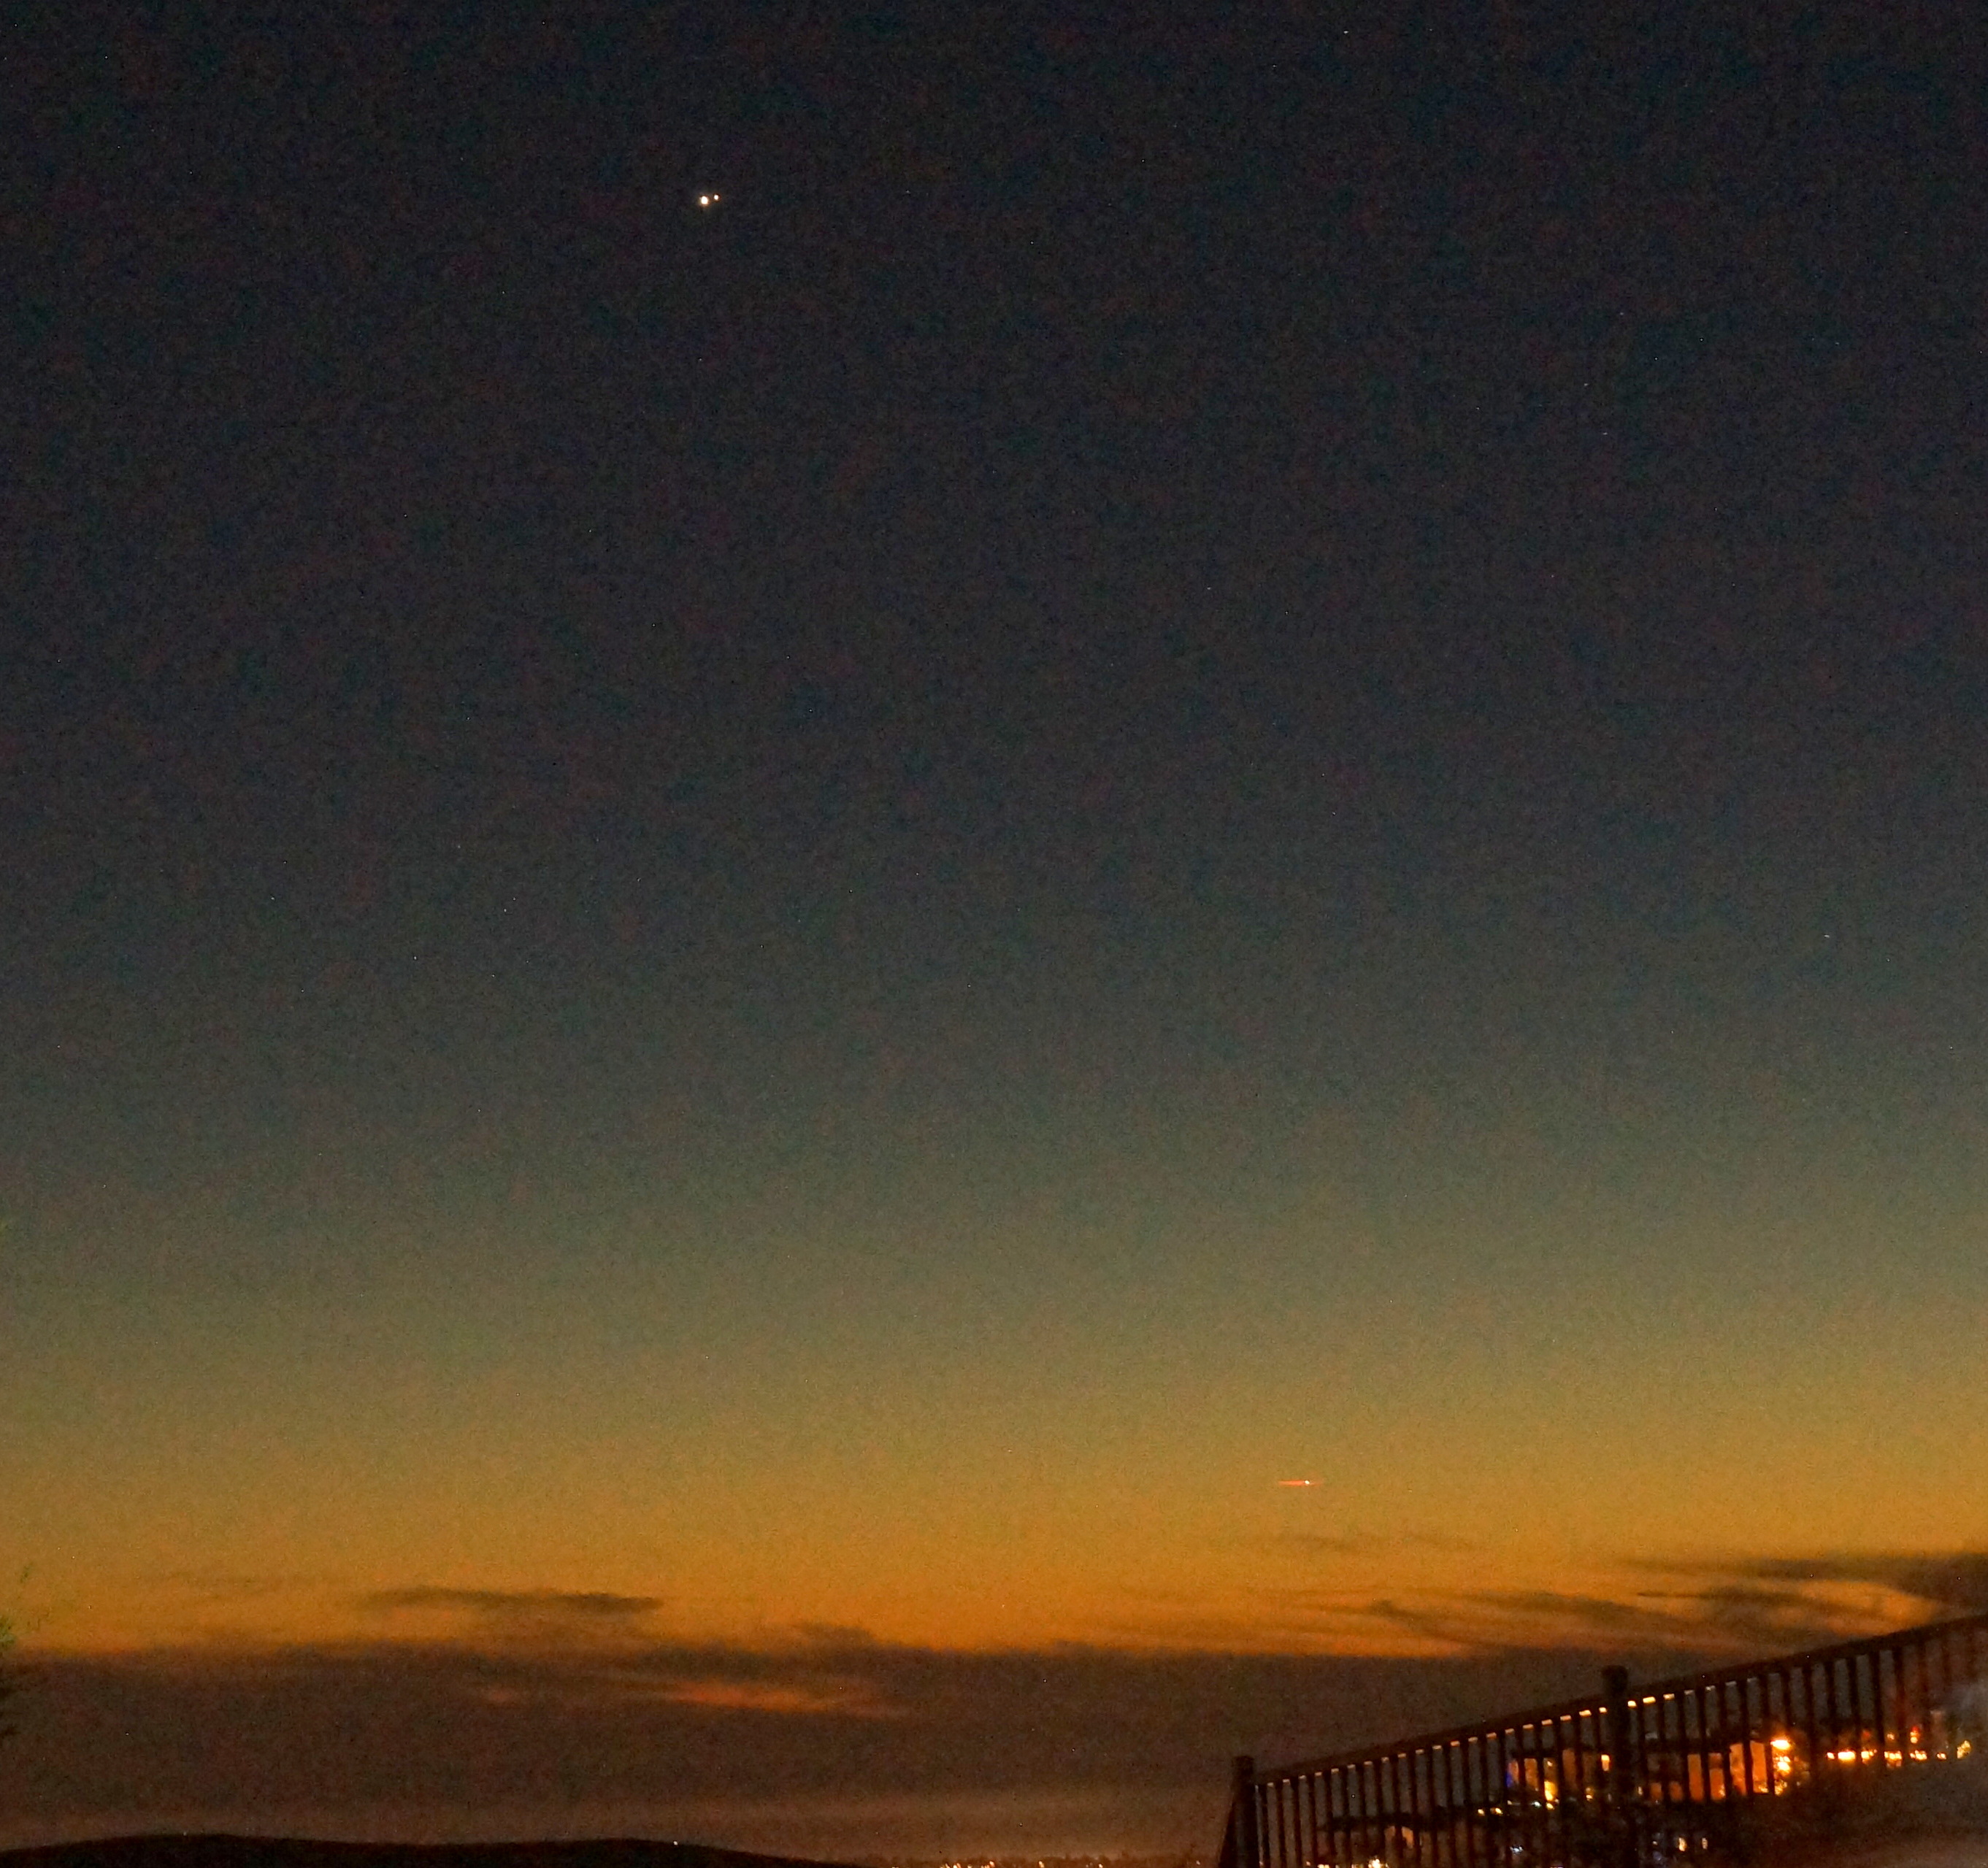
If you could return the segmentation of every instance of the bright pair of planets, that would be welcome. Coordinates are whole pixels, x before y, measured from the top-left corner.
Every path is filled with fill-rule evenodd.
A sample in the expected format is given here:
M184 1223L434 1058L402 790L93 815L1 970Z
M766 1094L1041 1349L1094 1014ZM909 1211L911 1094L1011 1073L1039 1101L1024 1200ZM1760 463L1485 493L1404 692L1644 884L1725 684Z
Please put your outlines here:
M715 208L721 202L722 197L718 191L699 192L695 198L696 204L702 210L708 211Z

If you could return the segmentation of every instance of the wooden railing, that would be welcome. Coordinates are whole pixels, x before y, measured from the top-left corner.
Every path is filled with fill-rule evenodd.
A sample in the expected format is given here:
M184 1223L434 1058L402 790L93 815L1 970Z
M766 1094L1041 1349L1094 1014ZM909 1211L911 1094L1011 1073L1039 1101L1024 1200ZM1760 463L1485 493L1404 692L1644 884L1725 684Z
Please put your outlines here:
M1600 1694L1379 1746L1262 1771L1240 1758L1220 1868L1607 1868L1713 1852L1736 1833L1742 1809L1764 1799L1801 1799L1874 1781L1878 1773L1931 1768L1988 1751L1988 1615L1978 1615L1729 1668L1632 1686L1625 1670L1608 1669Z

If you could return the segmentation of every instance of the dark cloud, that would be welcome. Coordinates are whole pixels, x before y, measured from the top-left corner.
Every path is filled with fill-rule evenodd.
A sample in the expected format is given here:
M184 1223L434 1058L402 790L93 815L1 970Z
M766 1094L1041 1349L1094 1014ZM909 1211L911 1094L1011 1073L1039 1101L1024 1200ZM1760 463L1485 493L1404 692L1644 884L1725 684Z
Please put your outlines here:
M619 1595L607 1592L505 1591L424 1586L372 1593L359 1599L359 1607L376 1612L421 1610L459 1610L479 1616L505 1618L553 1616L593 1622L624 1621L642 1618L663 1606L660 1597Z
M1405 1599L1382 1598L1364 1604L1354 1612L1359 1617L1428 1640L1487 1655L1563 1643L1583 1649L1597 1642L1606 1642L1615 1659L1645 1668L1696 1660L1726 1643L1700 1616L1665 1612L1614 1598L1543 1591L1485 1590L1425 1593Z
M1766 1588L1750 1583L1728 1583L1685 1592L1651 1592L1640 1599L1645 1602L1674 1602L1684 1606L1679 1619L1714 1632L1716 1646L1763 1652L1821 1644L1844 1637L1846 1632L1839 1614L1797 1588Z
M1281 1599L1284 1614L1260 1623L1292 1640L1316 1638L1322 1628L1345 1639L1371 1640L1377 1633L1397 1644L1401 1637L1487 1659L1540 1650L1608 1648L1614 1659L1639 1670L1664 1670L1741 1654L1786 1651L1838 1639L1846 1632L1840 1612L1793 1587L1776 1589L1723 1580L1719 1585L1623 1596L1525 1589L1424 1590L1374 1597L1316 1590L1288 1592Z
M1136 1653L1072 1647L976 1654L892 1645L841 1630L818 1630L779 1646L573 1641L510 1652L458 1642L43 1658L18 1741L0 1762L0 1797L17 1834L106 1822L137 1827L188 1811L248 1812L264 1825L284 1826L286 1812L398 1811L404 1833L445 1831L450 1812L544 1833L562 1810L734 1806L840 1795L857 1783L879 1797L1049 1796L1107 1790L1125 1806L1202 1809L1215 1822L1229 1759L1237 1751L1286 1759L1580 1691L1615 1650L1523 1650L1449 1658Z
M1576 1637L1603 1637L1661 1650L1696 1649L1702 1652L1776 1652L1839 1638L1844 1630L1823 1606L1795 1591L1729 1585L1686 1592L1643 1593L1633 1600L1543 1591L1479 1593L1468 1599L1496 1613L1536 1625L1542 1622L1563 1626Z
M1300 1549L1322 1555L1371 1555L1388 1549L1427 1549L1452 1553L1470 1552L1479 1547L1469 1541L1435 1532L1415 1532L1385 1535L1358 1531L1336 1534L1286 1531L1265 1541L1277 1547L1289 1549Z
M1845 1581L1882 1584L1947 1609L1969 1612L1988 1612L1988 1551L1940 1554L1910 1553L1871 1556L1838 1556L1763 1560L1743 1567L1741 1572L1767 1580L1802 1583Z
M18 1742L0 1756L0 1802L16 1839L216 1812L231 1823L420 1836L459 1833L469 1822L517 1833L554 1833L604 1809L622 1831L738 1836L737 1812L784 1810L779 1845L789 1853L877 1853L847 1807L847 1785L891 1805L891 1834L908 1834L907 1811L986 1797L1045 1809L1084 1800L1116 1811L1120 1833L1161 1833L1185 1809L1212 1830L1233 1753L1288 1761L1580 1694L1618 1662L1646 1679L1692 1670L1717 1654L1793 1652L1844 1632L1816 1584L1875 1581L1959 1608L1982 1589L1988 1559L1968 1556L1770 1559L1720 1566L1645 1566L1679 1583L1628 1599L1540 1589L1291 1597L1291 1631L1328 1620L1449 1650L1423 1656L1143 1651L1073 1645L978 1654L888 1643L860 1629L808 1626L760 1644L654 1640L644 1626L658 1599L594 1592L403 1589L363 1598L370 1611L455 1614L455 1638L255 1648L180 1647L111 1657L49 1656L38 1662ZM841 1825L813 1842L798 1810L839 1798ZM924 1837L945 1853L963 1836L942 1825Z
M1949 1610L1968 1613L1988 1612L1988 1551L1951 1552L1834 1553L1641 1565L1642 1569L1679 1576L1710 1576L1739 1580L1683 1598L1711 1604L1803 1600L1797 1591L1763 1592L1747 1584L1773 1583L1797 1586L1848 1583L1879 1585Z

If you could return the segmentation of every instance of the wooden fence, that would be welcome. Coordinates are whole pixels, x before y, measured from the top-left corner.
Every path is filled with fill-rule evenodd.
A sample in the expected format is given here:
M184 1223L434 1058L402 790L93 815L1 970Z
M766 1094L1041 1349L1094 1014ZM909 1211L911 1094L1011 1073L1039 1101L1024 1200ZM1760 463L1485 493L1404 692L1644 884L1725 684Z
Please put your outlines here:
M1742 1809L1763 1798L1814 1802L1891 1772L1930 1770L1988 1750L1988 1615L1979 1615L1706 1673L1631 1686L1625 1670L1608 1669L1599 1694L1372 1748L1263 1771L1240 1758L1220 1868L1611 1868L1713 1853L1736 1833Z

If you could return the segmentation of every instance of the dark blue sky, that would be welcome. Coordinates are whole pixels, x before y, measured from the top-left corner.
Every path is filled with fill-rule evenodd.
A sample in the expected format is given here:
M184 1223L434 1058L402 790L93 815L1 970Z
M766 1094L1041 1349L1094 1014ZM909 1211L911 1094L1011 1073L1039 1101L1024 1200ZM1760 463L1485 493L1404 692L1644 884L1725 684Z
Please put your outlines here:
M0 971L0 1372L8 1561L43 1578L22 1617L83 1683L195 1636L309 1672L340 1642L414 1668L441 1653L651 1651L685 1705L859 1722L904 1687L848 1659L850 1631L961 1660L1077 1640L1117 1651L1420 1656L1591 1656L1601 1606L1668 1653L1922 1613L1927 1566L1988 1539L1976 1343L1984 1303L1982 853L1988 846L1980 24L1963 8L1539 12L1296 7L1073 24L1060 9L492 8L166 17L61 8L8 56L0 820L7 883ZM35 1780L55 1826L110 1795L70 1762ZM484 1612L597 1597L625 1606L600 1625ZM1215 1772L1236 1734L1212 1687L1195 1729ZM1688 1609L1640 1607L1654 1560L1683 1566Z

